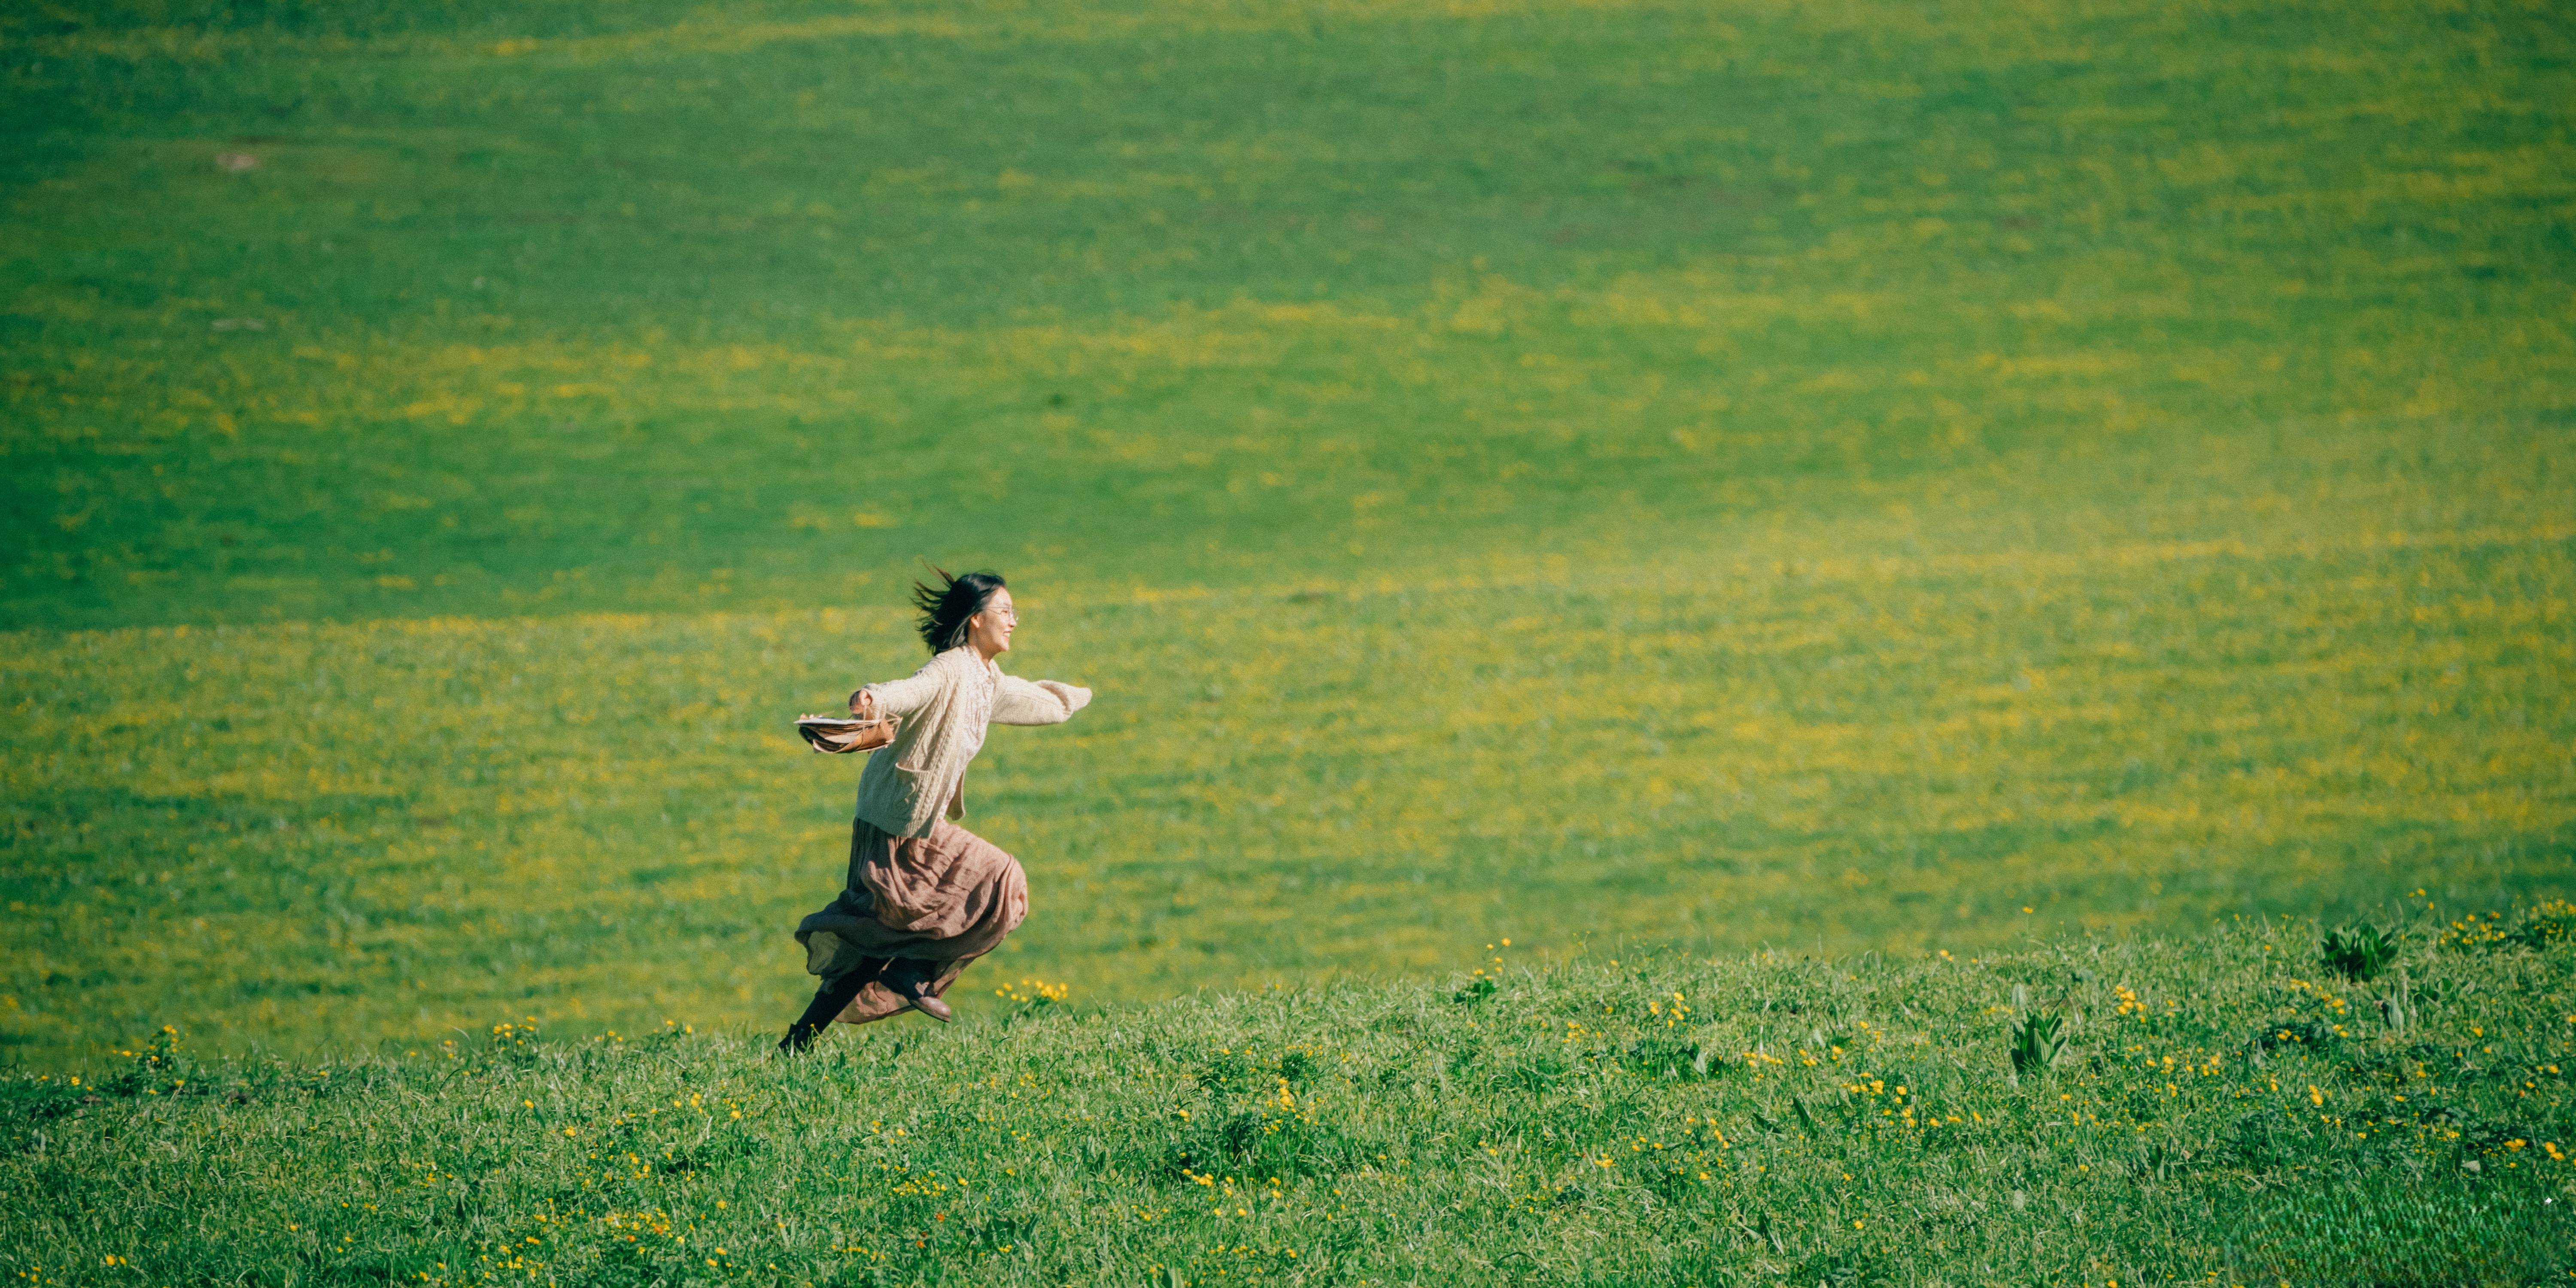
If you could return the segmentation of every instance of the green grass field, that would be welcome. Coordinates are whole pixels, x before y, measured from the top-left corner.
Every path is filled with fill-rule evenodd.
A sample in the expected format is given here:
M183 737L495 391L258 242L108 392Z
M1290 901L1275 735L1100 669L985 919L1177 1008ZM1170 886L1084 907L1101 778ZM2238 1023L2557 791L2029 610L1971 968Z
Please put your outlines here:
M2576 36L2550 5L1207 3L266 4L128 2L0 13L0 626L0 1056L49 1073L103 1068L168 1023L202 1052L404 1050L534 1014L554 1034L779 1026L808 987L787 930L839 882L854 765L804 754L785 721L917 662L896 609L917 556L1013 577L1028 621L1014 669L1095 685L1099 702L1068 728L998 733L978 770L974 825L1028 865L1032 920L978 979L1048 979L1083 1006L1454 969L1503 936L1546 951L1963 954L2075 931L2177 933L2242 913L2345 917L2421 889L2443 915L2567 893L2576 798L2576 460Z
M2236 922L2189 937L2070 938L1982 956L1525 959L1517 944L1432 979L1199 997L1157 1007L1070 1010L1026 989L960 1029L906 1020L835 1036L803 1062L768 1059L765 1040L679 1029L566 1040L514 1021L420 1048L306 1064L201 1062L163 1040L88 1078L0 1078L0 1190L16 1283L181 1284L1444 1284L1725 1285L2563 1284L2576 1277L2575 907L2447 930L2417 914L2408 943L2364 983L2328 966L2311 922ZM2068 1046L2033 1042L2017 1071L2008 1034L2047 1015L2074 1025Z

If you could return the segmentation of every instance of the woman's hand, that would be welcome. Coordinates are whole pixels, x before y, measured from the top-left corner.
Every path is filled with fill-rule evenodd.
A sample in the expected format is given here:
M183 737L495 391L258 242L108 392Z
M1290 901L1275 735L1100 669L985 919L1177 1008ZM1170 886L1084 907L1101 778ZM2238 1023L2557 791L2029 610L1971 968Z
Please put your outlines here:
M872 719L875 705L873 695L862 687L850 695L848 706L852 716L863 719Z

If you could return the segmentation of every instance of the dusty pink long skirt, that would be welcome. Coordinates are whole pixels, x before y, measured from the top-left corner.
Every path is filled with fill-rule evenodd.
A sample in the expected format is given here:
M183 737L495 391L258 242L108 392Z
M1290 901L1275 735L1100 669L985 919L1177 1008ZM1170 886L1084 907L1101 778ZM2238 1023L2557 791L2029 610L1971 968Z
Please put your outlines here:
M861 971L871 978L837 1017L839 1023L862 1024L908 1009L905 999L874 978L892 958L924 959L941 964L930 990L942 994L968 963L999 946L1027 915L1026 876L1013 855L943 819L927 837L896 837L860 819L855 822L845 890L827 907L802 919L794 935L807 952L807 971L830 982Z

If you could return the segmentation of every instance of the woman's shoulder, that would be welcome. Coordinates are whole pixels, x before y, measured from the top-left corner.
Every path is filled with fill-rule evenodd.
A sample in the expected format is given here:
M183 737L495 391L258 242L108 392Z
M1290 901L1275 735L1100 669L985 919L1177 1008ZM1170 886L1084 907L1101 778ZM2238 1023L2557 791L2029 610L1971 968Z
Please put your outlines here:
M946 682L964 673L964 668L959 666L954 656L955 650L934 654L923 662L912 674L915 680L929 679Z
M962 646L937 653L924 668L956 676L971 676L984 673L986 668L980 657L972 646Z

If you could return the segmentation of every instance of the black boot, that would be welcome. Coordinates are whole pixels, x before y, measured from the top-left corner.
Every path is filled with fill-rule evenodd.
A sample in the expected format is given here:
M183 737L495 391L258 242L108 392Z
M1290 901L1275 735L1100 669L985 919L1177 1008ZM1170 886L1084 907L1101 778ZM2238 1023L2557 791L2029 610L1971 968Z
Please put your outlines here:
M822 983L805 1012L791 1026L779 1044L779 1049L786 1054L801 1054L810 1047L815 1036L834 1022L851 1001L879 972L875 970L857 969Z

